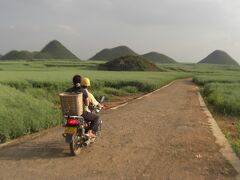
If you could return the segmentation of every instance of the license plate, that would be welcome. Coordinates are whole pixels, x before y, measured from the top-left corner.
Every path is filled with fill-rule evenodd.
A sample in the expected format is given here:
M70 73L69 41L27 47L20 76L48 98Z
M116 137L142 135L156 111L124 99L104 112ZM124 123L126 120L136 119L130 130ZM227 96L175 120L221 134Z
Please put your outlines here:
M69 134L73 134L77 132L77 128L75 127L65 127L65 133Z

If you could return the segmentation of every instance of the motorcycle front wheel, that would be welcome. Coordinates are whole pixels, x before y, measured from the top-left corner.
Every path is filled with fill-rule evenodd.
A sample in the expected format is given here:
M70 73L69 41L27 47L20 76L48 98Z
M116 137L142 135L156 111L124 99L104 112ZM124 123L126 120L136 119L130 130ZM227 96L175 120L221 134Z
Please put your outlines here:
M75 156L80 154L82 146L80 140L79 136L78 136L76 132L72 137L72 140L69 145L70 145L70 149L71 155Z

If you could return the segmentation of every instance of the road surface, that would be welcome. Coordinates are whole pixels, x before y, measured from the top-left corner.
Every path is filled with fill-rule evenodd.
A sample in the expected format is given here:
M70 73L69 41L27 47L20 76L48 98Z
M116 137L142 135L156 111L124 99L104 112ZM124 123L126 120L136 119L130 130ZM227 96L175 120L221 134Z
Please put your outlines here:
M197 90L190 80L180 80L175 82L170 86L142 99L136 100L123 107L113 110L106 110L101 116L104 122L102 134L96 143L87 148L82 150L81 154L77 157L70 157L68 145L64 143L62 136L63 129L59 127L53 129L43 135L19 144L11 145L0 149L0 179L15 179L20 180L45 179L84 179L88 180L95 179L127 179L131 180L135 179L172 180L193 180L210 179L208 180L234 179L237 174L233 168L224 158L219 151L219 146L215 144L215 140L210 129L206 116L202 111L200 107L197 94Z

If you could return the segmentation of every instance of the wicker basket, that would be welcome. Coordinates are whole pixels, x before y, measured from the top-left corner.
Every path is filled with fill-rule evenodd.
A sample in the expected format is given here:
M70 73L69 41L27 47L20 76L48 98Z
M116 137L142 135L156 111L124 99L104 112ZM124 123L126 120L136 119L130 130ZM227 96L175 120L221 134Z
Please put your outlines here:
M83 102L82 93L62 93L58 95L60 96L60 98L62 111L64 115L82 115L83 111Z

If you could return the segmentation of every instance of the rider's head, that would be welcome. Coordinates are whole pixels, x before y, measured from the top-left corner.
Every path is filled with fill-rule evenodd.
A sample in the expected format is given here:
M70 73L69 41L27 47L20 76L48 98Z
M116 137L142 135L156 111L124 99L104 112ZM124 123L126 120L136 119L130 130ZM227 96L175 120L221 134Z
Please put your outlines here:
M81 82L81 86L84 88L86 88L90 86L91 86L90 81L90 79L85 77L86 78L83 78Z
M77 87L80 87L81 85L81 76L79 75L75 75L74 77L73 75L72 82L73 80L73 85Z

